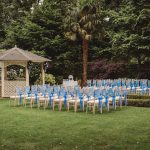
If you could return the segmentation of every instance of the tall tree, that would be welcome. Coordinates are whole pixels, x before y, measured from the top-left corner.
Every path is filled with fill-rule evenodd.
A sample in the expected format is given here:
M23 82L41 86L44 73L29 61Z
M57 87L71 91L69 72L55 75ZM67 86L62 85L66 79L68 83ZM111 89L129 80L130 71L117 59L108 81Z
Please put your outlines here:
M8 27L9 29L9 27L14 21L21 20L22 17L27 16L27 15L30 11L30 9L32 6L32 5L37 3L38 5L37 0L0 0L0 47L3 47L1 46L1 42L2 42L7 38L6 31Z
M76 41L77 39L81 39L82 41L83 60L83 72L82 74L83 86L86 85L87 79L87 75L88 57L88 51L89 43L94 36L97 35L100 37L103 37L104 35L104 30L102 25L103 23L103 19L102 15L100 15L101 10L100 3L97 1L88 3L84 3L83 7L79 1L77 1L77 3L75 7L71 7L68 11L65 19L64 20L65 27L66 31L65 34L66 38L70 39L71 40ZM81 1L84 2L86 1Z
M111 45L110 49L113 53L113 60L125 62L129 64L131 63L138 64L139 68L138 73L139 71L139 76L137 77L140 77L141 71L141 65L145 63L146 61L150 61L150 31L149 29L150 25L150 3L146 0L119 0L121 1L116 0L114 1L110 0L106 0L107 4L106 10L108 14L110 17L110 26L108 30L108 33ZM115 7L116 3L118 7Z
M109 1L109 6L111 6L107 11L107 12L111 19L110 19L112 24L110 24L109 33L109 34L111 41L111 45L112 45L111 49L114 53L115 59L119 60L123 60L123 59L128 62L130 62L134 60L139 64L139 67L149 56L150 58L150 27L150 21L149 23L150 17L150 11L148 3L146 0L122 0L118 2L119 7L112 7L112 1ZM108 0L107 3L108 5Z
M71 0L44 0L43 4L41 5L35 5L34 4L32 13L30 13L25 17L18 19L20 20L13 21L6 31L6 37L4 41L0 45L1 47L6 48L10 48L14 46L16 44L18 47L29 50L44 51L46 57L51 57L51 58L53 65L53 69L51 69L51 73L52 73L56 76L61 76L61 78L66 78L70 74L74 75L74 76L79 78L80 74L81 75L79 67L81 63L77 63L81 60L80 55L79 46L73 43L69 43L67 39L64 37L63 32L64 34L64 29L62 24L63 18L67 8L68 4L69 3L73 3L73 1ZM77 75L76 72L80 72ZM70 49L72 50L70 53ZM80 57L75 57L78 56Z

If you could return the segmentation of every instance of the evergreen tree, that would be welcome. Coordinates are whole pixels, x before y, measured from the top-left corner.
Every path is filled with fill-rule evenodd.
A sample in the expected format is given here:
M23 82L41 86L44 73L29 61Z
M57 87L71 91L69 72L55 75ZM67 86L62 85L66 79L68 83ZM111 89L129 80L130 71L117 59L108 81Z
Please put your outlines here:
M135 63L139 64L139 73L142 64L150 61L150 28L149 17L150 15L149 2L145 0L84 0L80 1L80 7L77 6L77 0L45 0L39 5L40 0L0 0L0 48L8 49L16 45L21 48L35 51L39 54L43 54L53 60L53 69L50 71L56 75L62 75L66 78L70 73L81 79L82 60L81 47L83 41L86 52L84 59L84 77L86 76L87 69L87 63L100 59L106 58L112 61L131 63ZM97 33L101 32L103 26L105 29L105 37L103 40L99 40ZM67 33L66 36L72 39L80 39L74 42L68 40L64 37L64 33ZM106 23L102 20L106 16L110 17L110 21ZM67 25L64 31L64 20L70 20L70 23L65 23ZM83 82L87 81L85 77ZM99 4L95 5L98 1ZM88 5L89 1L91 5ZM66 11L68 14L66 17Z
M101 14L100 13L101 9L99 4L101 3L97 2L87 3L86 4L82 6L79 1L78 1L77 5L74 7L68 10L67 15L67 16L65 19L65 24L66 30L70 30L64 34L69 39L73 41L80 39L82 42L82 47L83 55L82 53L83 59L83 74L82 72L83 85L86 85L87 79L87 73L88 59L88 55L89 41L91 41L92 37L96 35L98 35L101 37L105 36L104 35L103 22L103 18Z
M27 15L28 12L30 12L30 8L31 8L33 3L34 4L38 1L34 0L23 0L25 1L19 0L0 0L0 42L2 42L4 40L7 38L6 35L6 31L9 26L13 22L17 20L19 20L23 17ZM0 47L2 47L4 46L1 46L1 43L0 44Z
M131 0L121 0L118 8L109 9L108 13L111 19L112 24L110 25L109 32L108 32L111 39L112 46L111 49L114 53L114 57L120 60L123 59L128 62L132 61L134 57L137 61L139 65L140 64L150 55L150 37L149 35L150 31L149 27L150 25L149 19L150 21L150 10L147 5L145 0L137 0L139 1Z

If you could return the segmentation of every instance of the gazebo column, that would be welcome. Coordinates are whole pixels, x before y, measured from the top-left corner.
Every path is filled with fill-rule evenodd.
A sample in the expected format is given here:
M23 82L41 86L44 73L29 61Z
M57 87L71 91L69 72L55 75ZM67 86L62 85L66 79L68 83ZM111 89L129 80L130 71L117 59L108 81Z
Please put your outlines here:
M2 92L1 90L2 94L1 92L3 98L4 96L4 79L5 81L4 77L5 75L4 62L2 63L1 72L1 86L2 90L1 88Z
M26 86L29 86L29 74L28 65L28 61L26 64Z
M41 63L41 67L42 75L42 84L45 85L45 73L43 65L45 63Z

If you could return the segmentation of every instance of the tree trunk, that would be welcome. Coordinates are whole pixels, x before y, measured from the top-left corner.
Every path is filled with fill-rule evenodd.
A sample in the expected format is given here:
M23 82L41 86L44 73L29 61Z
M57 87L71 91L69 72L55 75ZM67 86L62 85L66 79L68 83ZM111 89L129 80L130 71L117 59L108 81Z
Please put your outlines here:
M87 84L87 66L88 62L87 64L88 60L88 41L84 39L83 39L82 43L83 55L83 71L82 78L83 82L82 80L82 86L86 86Z

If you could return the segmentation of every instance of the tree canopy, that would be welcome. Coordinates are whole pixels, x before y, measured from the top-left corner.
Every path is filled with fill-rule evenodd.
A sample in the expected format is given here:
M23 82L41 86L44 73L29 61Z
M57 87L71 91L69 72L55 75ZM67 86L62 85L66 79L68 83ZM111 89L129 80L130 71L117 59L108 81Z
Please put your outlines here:
M81 39L85 39L89 41L88 61L88 65L98 60L107 59L111 63L120 62L129 65L138 64L138 71L141 72L141 65L149 64L150 60L150 3L146 0L74 0L45 0L41 3L37 0L0 0L0 49L7 49L13 47L16 45L21 48L32 51L52 59L52 67L49 71L57 77L60 78L66 78L69 74L73 74L76 78L81 79L82 69L82 52ZM65 37L71 34L73 38L81 36L78 41L70 41ZM89 13L88 6L89 2L93 10ZM96 35L103 35L103 38L100 38ZM104 21L105 16L109 20ZM78 14L78 13L82 9L82 13ZM92 26L95 24L97 23L98 26ZM69 21L67 25L65 21ZM88 73L88 77L90 77Z

